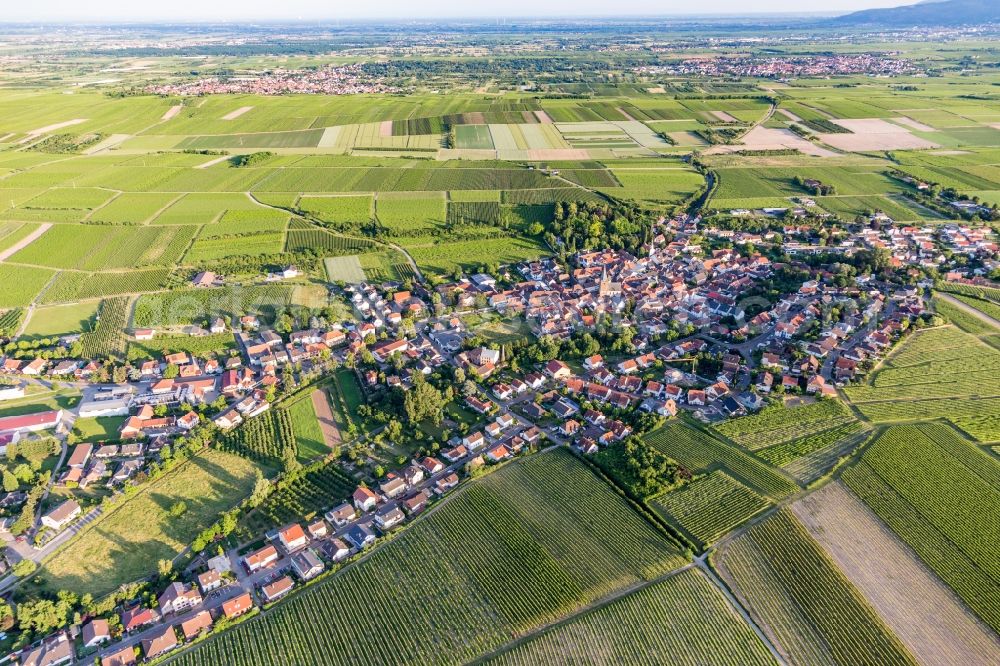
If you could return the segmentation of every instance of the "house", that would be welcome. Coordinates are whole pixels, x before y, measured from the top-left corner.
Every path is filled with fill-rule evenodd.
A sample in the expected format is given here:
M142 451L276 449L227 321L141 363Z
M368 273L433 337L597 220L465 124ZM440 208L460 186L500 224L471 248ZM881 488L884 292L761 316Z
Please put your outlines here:
M507 446L503 444L496 445L498 446L493 447L487 451L486 458L490 461L495 463L510 457L511 456L511 452Z
M184 611L201 603L202 599L201 595L195 587L188 587L179 582L172 582L158 598L159 607L162 614L166 614Z
M324 542L324 551L331 561L338 562L346 558L350 553L349 547L340 539L335 538L328 541Z
M385 531L401 523L405 520L405 515L396 503L389 503L378 509L375 513L375 522L381 530Z
M459 461L468 455L468 449L463 445L459 445L441 452L442 457L449 462L452 463Z
M545 372L551 377L558 380L567 378L571 376L572 372L569 366L565 363L557 359L553 359L546 364L545 368Z
M134 648L131 646L126 646L104 656L101 660L101 666L133 666L136 662Z
M296 523L278 531L278 540L287 552L292 552L301 548L307 544L308 539L301 525Z
M155 330L150 328L140 328L134 330L134 336L135 340L140 341L145 341L152 340L155 335Z
M704 406L706 403L706 396L705 391L693 389L688 391L687 398L688 405L699 406Z
M73 468L84 468L90 457L94 447L90 444L80 444L74 447L67 464Z
M4 417L0 419L0 433L16 432L22 434L56 428L61 424L63 416L63 410L55 410L26 415Z
M82 629L82 639L85 648L92 648L104 642L110 640L110 632L107 620L97 618L85 623Z
M422 459L420 464L421 468L429 474L436 474L444 470L445 466L435 458L430 456L427 456Z
M576 420L570 419L562 424L560 428L562 434L568 437L574 436L580 428L580 424Z
M77 502L73 500L66 500L48 513L42 516L41 521L44 526L54 530L60 530L79 516L82 512L81 508Z
M416 493L402 502L404 508L408 514L418 513L426 507L427 503L430 499L430 493L426 490L421 490Z
M307 525L307 531L311 539L319 539L327 536L329 532L329 527L325 521L321 518Z
M354 507L347 503L344 503L325 514L326 519L333 523L336 527L341 527L356 519L357 515Z
M203 594L206 594L222 586L222 579L220 573L213 569L200 574L197 578L199 586Z
M393 473L387 475L386 480L381 483L379 487L383 495L389 499L394 499L400 496L406 491L407 487L406 481L401 477Z
M474 451L484 446L485 444L485 437L481 431L477 431L462 438L462 444L470 450Z
M443 493L458 485L459 481L457 474L451 473L444 476L435 483L435 488L438 493Z
M181 623L180 627L186 641L191 641L203 632L211 628L213 623L212 617L210 612L206 610L202 610L191 618Z
M121 624L124 632L128 633L138 628L157 622L160 618L159 612L155 609L140 607L138 606L122 613L121 618Z
M376 536L367 525L356 524L346 532L345 537L352 545L359 549L362 549L372 544L376 540Z
M306 549L295 554L292 558L292 566L298 576L303 580L308 580L317 576L325 569L321 561L311 549Z
M292 590L294 586L293 581L290 576L285 576L262 587L262 593L265 599L268 603L272 602L283 596Z
M604 358L600 355L594 355L584 360L583 364L584 368L589 371L596 370L604 366Z
M193 277L192 284L195 287L210 287L215 286L217 280L217 276L214 272L207 271L203 272L200 272Z
M253 602L250 593L245 593L241 595L225 602L222 607L223 613L226 618L231 619L249 612L253 607Z
M244 557L244 563L249 573L253 573L271 565L278 561L279 557L277 549L272 545L267 545L260 549L251 553Z
M367 487L359 486L352 495L352 499L355 506L358 510L367 512L373 510L377 505L377 495Z
M58 633L47 637L39 644L24 652L20 661L21 666L58 666L72 662L74 657L73 643L63 630Z
M165 626L147 638L142 640L142 646L143 652L147 660L155 658L164 654L177 647L178 644L173 626Z

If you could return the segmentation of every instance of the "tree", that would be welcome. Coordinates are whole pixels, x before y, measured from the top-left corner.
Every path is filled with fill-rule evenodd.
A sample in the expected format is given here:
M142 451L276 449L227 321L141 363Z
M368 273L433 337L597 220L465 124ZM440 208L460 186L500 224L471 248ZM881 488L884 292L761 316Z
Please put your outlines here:
M24 578L34 573L37 568L37 564L33 561L29 559L23 559L14 564L12 568L14 575L20 578Z
M439 425L443 419L444 398L441 392L426 381L422 374L416 373L413 378L413 386L404 396L404 410L410 424L415 424L429 418L434 425Z
M4 491L9 493L17 490L20 484L18 480L9 470L5 469L3 472L3 478L2 482Z
M263 503L267 498L271 491L271 485L263 476L259 469L255 470L256 476L255 483L249 499L248 503L251 508L255 508Z
M166 578L172 573L173 569L173 562L169 559L160 559L158 562L158 573L161 578Z
M299 470L302 466L297 457L297 452L295 446L286 446L282 452L282 460L283 468L286 473L293 473Z

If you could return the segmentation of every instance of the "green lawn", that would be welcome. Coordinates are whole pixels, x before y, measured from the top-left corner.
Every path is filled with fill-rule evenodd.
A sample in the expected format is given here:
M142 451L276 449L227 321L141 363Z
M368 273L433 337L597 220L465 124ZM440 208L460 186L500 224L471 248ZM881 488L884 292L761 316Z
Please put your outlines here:
M126 417L120 416L110 416L108 417L80 418L75 421L74 425L74 429L79 435L80 441L87 442L95 442L119 439L119 431Z
M25 328L24 336L29 339L72 334L84 332L92 329L99 304L99 300L80 303L36 308Z
M286 407L290 417L295 438L299 460L308 461L330 453L330 449L326 445L310 396L310 392L300 399Z

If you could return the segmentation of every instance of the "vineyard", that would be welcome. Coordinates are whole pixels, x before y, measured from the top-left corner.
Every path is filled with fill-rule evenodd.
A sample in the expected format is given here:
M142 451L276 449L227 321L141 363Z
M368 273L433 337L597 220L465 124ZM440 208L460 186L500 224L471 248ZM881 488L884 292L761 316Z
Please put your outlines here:
M984 442L1000 440L1000 412L995 408L1000 391L1000 351L959 329L949 326L919 332L907 339L868 385L846 387L845 393L865 416L875 422L889 422L919 419L947 418L972 436Z
M97 324L94 330L83 334L80 339L82 355L88 358L109 358L124 359L126 355L127 339L125 334L128 318L130 303L130 299L126 297L118 297L102 301L99 311Z
M690 483L682 488L651 500L650 505L660 515L679 524L681 528L704 546L712 543L731 530L767 508L771 503L757 493L721 471L715 471Z
M983 664L993 662L993 655L1000 653L1000 639L984 624L978 620L952 591L920 561L913 551L890 530L854 495L840 483L834 482L794 503L790 509L914 656L921 664Z
M327 255L349 255L372 250L376 248L376 244L372 241L364 239L339 236L325 230L313 228L309 229L302 229L292 228L287 233L285 251L290 252L298 252L310 250Z
M816 479L834 464L840 457L845 455L860 443L862 433L866 432L866 426L858 421L850 421L844 424L810 435L756 451L757 455L772 465L782 468L802 483L808 483Z
M128 359L158 359L169 353L186 352L198 357L211 357L237 349L236 343L232 333L222 333L202 336L168 336L158 337L152 340L130 342L128 346Z
M24 316L24 311L19 309L11 309L0 314L0 335L13 335L19 328Z
M233 316L254 313L270 318L275 309L284 308L291 302L292 290L289 286L268 285L264 286L239 286L210 289L187 289L140 297L136 304L134 314L134 325L138 327L181 325L206 322L215 317L231 320Z
M745 448L755 451L812 435L837 425L841 425L855 420L849 409L839 400L821 399L812 403L790 408L778 403L772 404L758 413L724 422L716 426L717 431Z
M326 511L348 499L357 486L357 482L335 464L320 461L282 478L266 501L245 519L246 528L254 535L298 520L312 520Z
M984 335L996 332L996 328L992 326L978 317L951 303L940 298L934 298L934 305L936 312L944 317L949 321L962 330L973 335Z
M892 427L875 440L858 463L844 472L843 481L963 599L976 614L996 630L1000 629L1000 527L995 518L1000 510L1000 465L945 425L937 424Z
M291 420L287 411L280 409L273 409L261 415L249 419L232 431L219 438L219 448L239 455L255 461L262 461L273 464L282 460L284 452L289 448L295 450L296 442Z
M484 662L493 666L608 664L773 664L774 660L765 647L699 571L685 571L550 630Z
M796 491L798 487L791 479L749 453L725 443L691 426L677 422L672 422L648 435L646 439L656 449L694 471L713 471L720 468L725 470L728 474L761 494L778 499Z
M301 664L447 664L465 662L503 646L513 636L562 616L625 585L654 578L684 563L676 547L569 453L557 450L508 466L476 482L421 519L393 541L327 581L288 599L264 616L241 625L177 658L179 666L226 663L233 666ZM406 630L387 631L387 626Z
M805 664L845 664L878 666L915 663L898 639L884 625L875 612L786 508L762 523L754 526L719 552L714 558L726 582L791 662Z

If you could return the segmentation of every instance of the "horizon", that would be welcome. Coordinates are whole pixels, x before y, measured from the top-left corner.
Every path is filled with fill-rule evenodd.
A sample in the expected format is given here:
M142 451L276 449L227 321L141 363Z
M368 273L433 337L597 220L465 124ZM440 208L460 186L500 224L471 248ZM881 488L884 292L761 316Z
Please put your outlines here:
M119 0L98 0L84 6L68 0L44 0L29 6L8 8L0 24L17 25L26 23L103 25L147 23L163 23L175 25L193 25L211 23L244 24L248 23L357 22L441 21L456 20L585 20L681 18L688 19L763 16L830 16L868 9L885 8L913 4L913 0L841 0L831 3L821 11L803 11L797 0L766 0L751 11L744 10L742 0L718 0L713 11L688 11L685 6L664 9L663 4L644 0L627 0L612 13L604 9L605 4L596 0L562 1L547 4L544 11L535 11L534 4L525 0L513 0L506 5L512 10L501 15L445 0L430 0L420 14L408 14L412 7L398 0L387 0L378 4L382 11L380 16L367 6L360 8L340 8L335 12L314 0L292 0L277 11L273 4L259 0L214 2L209 8L194 0L177 0L168 11L158 6L139 6Z

